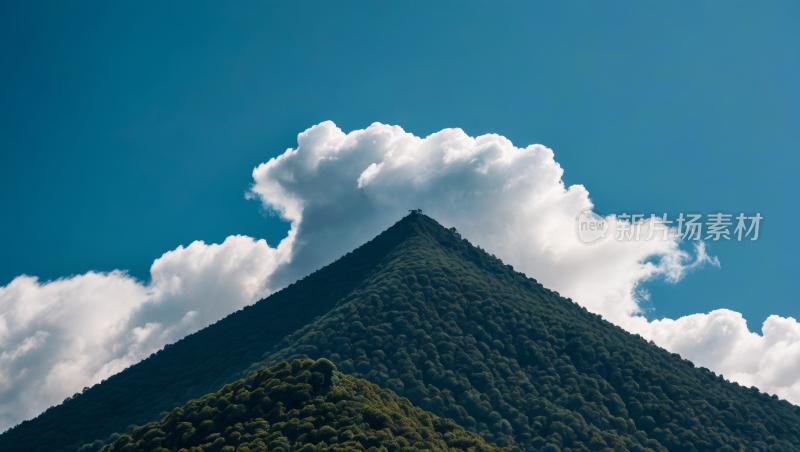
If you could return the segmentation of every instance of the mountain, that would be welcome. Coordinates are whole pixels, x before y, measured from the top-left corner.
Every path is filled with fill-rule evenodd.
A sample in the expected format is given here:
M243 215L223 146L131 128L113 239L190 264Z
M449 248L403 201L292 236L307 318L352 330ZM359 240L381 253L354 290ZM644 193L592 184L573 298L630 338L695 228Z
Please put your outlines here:
M127 434L115 436L100 452L130 451L135 452L179 450L192 451L285 452L289 451L316 452L347 450L402 452L406 450L443 452L447 451L502 452L495 446L490 446L478 435L466 432L454 422L440 418L411 405L409 401L364 380L336 372L335 366L325 358L315 361L304 359L262 368L243 379L227 385L220 391L189 402L168 414L160 421L129 429Z
M257 366L284 359L327 357L343 372L361 376L400 395L432 413L452 420L500 446L517 446L526 450L543 449L547 443L573 450L682 450L715 451L721 448L766 450L800 450L800 408L728 381L615 326L526 277L429 218L417 214L411 219L416 231L386 257L375 272L331 312L280 342Z
M439 417L448 418L493 444L525 450L711 451L748 450L800 450L800 408L751 388L743 387L630 334L542 286L424 215L413 213L349 255L288 288L189 337L80 396L0 436L1 450L51 450L92 440L154 419L159 411L203 395L196 391L240 379L265 365L298 359L329 359L343 372L386 388ZM90 402L75 405L84 398L104 407L103 415L96 414ZM115 394L121 399L109 401L91 392ZM236 359L226 364L227 348ZM233 336L217 346L225 332ZM138 399L140 389L148 398Z
M190 400L214 391L225 384L238 379L240 374L283 338L329 311L369 275L389 252L397 248L413 231L409 221L397 224L357 250L280 291L166 347L148 358L55 407L0 434L0 451L74 451L81 443L122 431L132 424L144 424Z

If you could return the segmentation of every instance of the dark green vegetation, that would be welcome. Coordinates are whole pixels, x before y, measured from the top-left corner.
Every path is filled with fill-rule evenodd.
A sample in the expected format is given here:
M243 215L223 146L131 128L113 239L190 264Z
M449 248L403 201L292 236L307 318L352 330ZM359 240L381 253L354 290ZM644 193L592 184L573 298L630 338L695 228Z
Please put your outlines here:
M399 246L409 233L407 225L393 228L345 257L255 304L247 307L174 344L58 406L51 408L33 420L26 421L0 435L0 451L72 451L83 442L105 437L116 431L124 431L130 424L142 424L158 417L160 413L171 410L189 400L217 390L225 384L240 378L241 373L285 336L326 313L370 274L387 253Z
M246 337L276 337L246 324L247 320L260 328L277 328L281 322L295 321L282 341L260 340L259 353L275 344L248 373L265 364L302 358L330 358L344 373L359 376L408 398L412 403L439 416L446 417L491 442L525 450L602 450L659 451L800 450L800 408L752 389L739 386L624 331L524 276L424 215L412 214L367 244L323 270L247 310L247 316L267 316L261 305L274 306L277 298L290 305L271 327L265 319L242 319L242 311L212 326L234 332L233 321L244 326L235 331L239 347L249 347ZM116 428L103 430L93 427L98 418L88 406L84 412L90 421L42 416L58 426L73 426L84 421L83 436L71 436L85 441L126 429L119 425L129 407L116 401ZM53 427L42 422L22 436L4 434L0 439L0 450L24 438L39 447L38 436L53 433ZM310 294L318 274L332 275L325 290L318 290L319 302L307 301L292 305L289 293ZM176 379L164 379L161 387L171 404L182 394L173 388L186 384ZM202 359L195 358L182 364L193 370L180 375L205 378ZM209 371L228 382L244 376L210 366ZM214 347L207 340L195 342L193 347ZM144 384L148 390L159 379L152 377ZM191 349L194 357L206 352ZM333 275L349 275L335 281ZM174 366L162 360L158 366ZM128 387L129 398L136 392Z
M160 421L129 429L128 434L112 436L112 442L102 448L101 452L232 451L242 452L335 451L358 450L399 452L404 451L440 451L501 452L497 447L487 445L480 436L466 432L452 421L439 418L411 405L409 401L364 380L338 373L330 361L323 359L316 362L306 359L279 363L270 368L263 368L213 394L209 394L174 410ZM95 449L94 445L86 445L85 450Z
M525 449L553 450L548 444L573 450L642 450L697 451L736 450L800 450L800 408L724 379L615 326L517 272L426 217L416 215L416 232L382 262L379 269L329 314L282 341L264 362L301 357L329 357L343 372L359 375L410 399L416 405L454 421L500 446L515 445Z

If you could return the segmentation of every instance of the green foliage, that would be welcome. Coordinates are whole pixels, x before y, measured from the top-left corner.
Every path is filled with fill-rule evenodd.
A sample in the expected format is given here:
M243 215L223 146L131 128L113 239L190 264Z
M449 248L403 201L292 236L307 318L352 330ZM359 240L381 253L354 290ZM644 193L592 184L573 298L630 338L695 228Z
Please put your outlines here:
M243 372L265 352L283 340L284 348L288 343L286 337L329 311L354 288L361 284L387 254L396 248L409 235L410 225L403 223L395 226L366 245L267 298L230 315L214 324L171 345L128 369L48 410L32 420L26 421L0 435L0 452L73 451L98 438L107 438L112 432L125 430L128 425L148 422L190 399L199 397L239 378Z
M615 326L544 287L425 216L413 213L367 244L319 272L189 338L31 422L0 436L0 450L56 450L70 444L96 450L92 440L156 418L155 413L179 406L181 402L211 391L198 389L237 380L269 364L308 358L317 360L307 382L313 388L349 381L331 368L367 380L440 417L450 419L490 443L533 451L715 451L719 450L756 451L800 450L800 407L730 382ZM229 433L215 431L219 422L247 423L241 419L262 419L270 425L259 427L272 435L280 409L251 413L253 407L226 393L209 395L206 404L192 411L196 417L184 422L178 415L172 433L205 438L210 450L226 450ZM290 452L299 440L280 427L281 436L264 442L267 449ZM295 390L282 403L309 404L319 396L314 390ZM313 424L319 438L340 438L338 423ZM246 359L259 362L244 372ZM300 408L283 405L287 415ZM123 436L113 439L114 444L126 441Z
M310 452L365 451L378 452L441 451L500 452L498 448L488 445L479 436L466 432L451 421L440 418L413 406L409 401L364 380L336 373L336 367L327 359L313 361L307 359L279 363L269 368L262 368L242 380L227 385L215 394L209 394L175 409L160 421L133 428L102 448L100 452L122 452L172 451L185 452L216 451L259 452L297 451Z
M275 348L257 366L285 359L327 357L346 373L362 377L407 398L424 409L449 419L499 445L543 450L555 447L573 450L605 450L714 451L728 444L736 450L758 450L765 443L773 450L800 450L800 407L736 385L611 324L521 274L426 217L411 214L415 233L381 262L376 272L339 303L338 307Z

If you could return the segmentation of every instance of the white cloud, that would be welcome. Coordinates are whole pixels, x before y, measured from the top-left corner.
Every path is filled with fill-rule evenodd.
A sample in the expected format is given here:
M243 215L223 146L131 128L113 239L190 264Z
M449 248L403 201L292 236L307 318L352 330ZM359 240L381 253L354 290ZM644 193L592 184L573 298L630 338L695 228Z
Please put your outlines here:
M20 276L4 287L0 287L0 432L59 403L63 399L116 373L148 356L168 343L174 342L267 295L271 290L269 278L275 268L288 260L294 235L292 230L277 248L271 248L263 241L241 236L230 236L221 244L207 245L200 241L168 252L154 262L151 268L152 281L146 285L119 271L108 273L90 273L42 283L34 277Z
M157 350L257 300L343 255L389 227L411 209L420 208L447 227L455 226L466 237L546 285L616 323L725 376L800 403L800 327L795 320L772 316L765 322L762 336L749 332L741 315L727 310L647 323L638 302L649 295L641 289L641 282L657 277L676 283L688 272L707 263L720 265L700 244L691 254L680 249L674 240L619 243L609 238L592 246L583 246L576 239L572 221L580 210L593 207L588 192L582 185L564 186L562 172L551 150L539 144L517 149L508 139L494 134L471 138L459 129L446 129L422 139L393 126L374 124L366 129L345 134L329 121L299 133L297 146L253 170L254 183L249 194L293 224L288 236L276 247L244 236L230 236L221 244L193 243L166 253L151 266L151 282L144 284L119 271L87 274L41 283L35 277L21 276L0 289L0 432L36 414L74 393L128 367ZM649 223L642 223L642 234L648 234ZM612 235L618 220L610 217Z
M621 243L608 239L589 247L577 242L573 226L576 213L592 206L588 191L582 185L564 186L561 168L555 160L553 151L539 144L517 149L508 139L494 134L471 138L459 129L446 129L423 139L403 131L400 127L378 124L346 134L328 121L299 134L298 147L254 169L252 191L267 207L282 213L298 227L297 244L292 261L282 271L289 282L332 260L382 231L412 208L420 208L447 227L456 226L464 236L552 288L575 298L588 308L618 322L642 312L634 296L640 282L658 276L676 282L686 272L710 260L701 243L693 256L680 249L676 240L657 240ZM643 223L641 235L646 236L650 223ZM617 220L613 216L610 220L612 236Z
M679 353L697 364L710 369L730 380L746 386L756 386L762 391L777 395L796 404L800 404L800 324L794 319L771 315L762 326L763 336L749 331L745 320L740 313L721 308L708 314L698 314L682 317L676 320L666 319L648 322L640 318L631 318L624 327L638 333L670 351Z
M494 134L471 138L459 129L446 129L421 139L403 131L400 127L378 124L345 134L331 122L324 122L298 135L298 147L254 169L252 193L268 207L284 214L298 228L297 243L292 261L278 272L285 283L297 278L347 252L388 227L409 209L420 208L447 227L454 226L474 243L498 255L502 260L613 322L734 381L755 386L800 404L800 326L795 319L772 316L763 324L763 336L750 332L741 314L727 310L651 322L643 318L639 300L649 297L640 284L654 277L677 283L686 273L706 264L720 266L719 261L707 255L701 241L691 254L680 249L676 240L657 240L621 243L609 238L590 247L578 243L572 225L579 210L593 207L588 191L582 185L564 186L561 169L551 150L539 144L517 149L508 139ZM640 233L647 237L650 222L644 222ZM612 217L610 231L615 231L617 219Z

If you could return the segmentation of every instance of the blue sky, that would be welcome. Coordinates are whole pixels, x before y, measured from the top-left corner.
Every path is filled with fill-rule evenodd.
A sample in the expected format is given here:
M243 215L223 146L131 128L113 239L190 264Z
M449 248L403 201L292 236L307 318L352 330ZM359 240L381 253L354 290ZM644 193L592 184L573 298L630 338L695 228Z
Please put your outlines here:
M234 233L265 239L274 246L288 231L288 224L261 214L259 202L245 200L253 167L297 145L297 133L329 118L346 132L378 122L398 125L420 137L448 127L459 127L472 136L497 132L521 146L539 142L553 149L567 184L584 184L601 213L760 212L764 217L759 242L711 244L709 252L719 257L722 268L704 267L676 285L651 283L653 316L673 317L727 307L742 313L756 332L769 314L800 318L793 282L798 270L796 187L800 61L796 48L800 7L796 2L725 2L587 2L509 3L470 2L270 3L173 2L160 5L92 3L4 3L0 8L0 207L0 286L24 273L50 279L97 270L124 269L146 281L152 261L164 252L197 240L218 243Z

